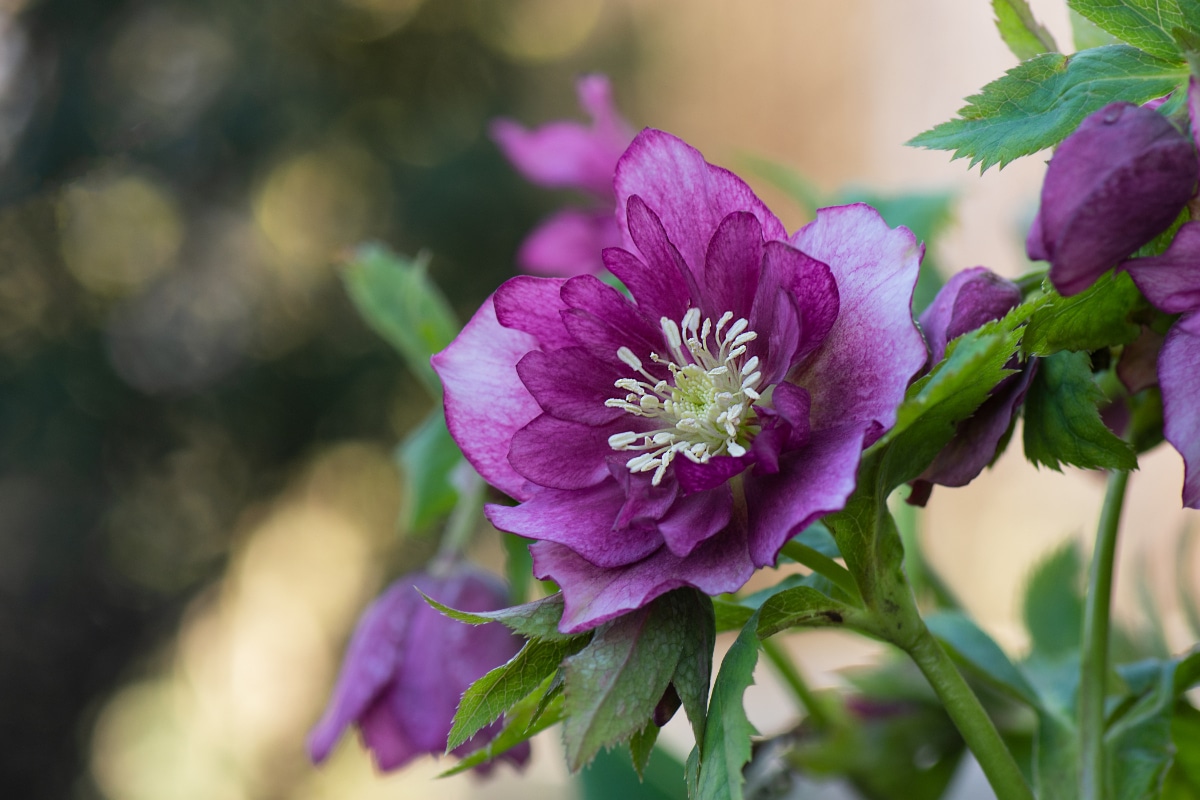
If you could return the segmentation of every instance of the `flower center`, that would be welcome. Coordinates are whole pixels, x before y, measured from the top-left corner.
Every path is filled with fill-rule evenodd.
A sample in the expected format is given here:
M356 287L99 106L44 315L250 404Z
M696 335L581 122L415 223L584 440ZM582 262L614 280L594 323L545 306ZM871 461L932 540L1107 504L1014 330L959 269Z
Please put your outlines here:
M744 360L748 343L758 337L744 317L734 321L732 312L725 312L714 325L710 317L702 320L698 309L690 308L679 324L665 317L659 321L669 350L665 357L651 352L650 360L667 366L672 380L659 380L644 369L642 361L626 346L619 349L616 355L640 376L616 381L615 387L627 391L625 398L606 399L606 406L620 408L634 415L658 421L661 427L645 432L628 431L610 436L609 445L616 451L643 451L626 463L631 472L655 472L651 483L658 485L671 461L680 453L695 463L706 463L715 455L743 456L754 427L753 405L760 395L757 389L762 377L757 355Z

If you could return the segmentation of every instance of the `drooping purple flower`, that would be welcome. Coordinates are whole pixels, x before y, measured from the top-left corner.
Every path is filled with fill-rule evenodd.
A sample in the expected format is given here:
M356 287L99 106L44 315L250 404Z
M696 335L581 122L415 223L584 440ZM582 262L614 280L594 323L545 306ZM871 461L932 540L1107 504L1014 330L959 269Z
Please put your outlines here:
M590 628L684 585L712 594L738 590L757 568L773 563L785 542L817 518L842 508L853 488L861 452L893 424L907 385L927 356L910 313L921 248L907 229L890 229L874 209L861 204L820 210L816 220L792 235L737 176L707 163L699 152L668 133L646 129L617 164L616 185L624 247L604 250L605 265L628 288L628 296L590 276L561 279L518 277L502 285L433 364L444 384L447 426L479 473L521 504L487 508L496 527L533 539L534 574L561 585L566 602L560 629L569 632Z
M1200 403L1196 402L1200 394L1200 222L1188 222L1181 226L1169 248L1158 257L1134 259L1123 265L1147 299L1163 312L1182 315L1168 331L1158 353L1157 372L1163 400L1164 436L1183 457L1185 465L1183 506L1200 509Z
M313 762L323 762L345 729L355 723L378 768L387 771L401 767L422 754L444 754L452 720L463 692L475 680L514 656L522 641L497 622L473 628L444 616L425 603L420 592L450 607L466 611L492 611L508 604L505 589L492 575L465 565L457 565L447 574L437 576L423 572L408 574L395 582L365 611L351 640L333 695L322 719L310 733L308 745ZM498 731L498 725L491 725L453 752L462 756L488 742ZM499 756L519 767L527 763L530 754L527 742Z
M517 263L523 270L540 275L567 276L598 273L604 268L600 253L604 248L620 244L621 239L613 213L614 196L613 179L616 163L633 137L633 130L615 109L609 79L602 75L585 75L576 84L581 107L593 118L591 127L569 121L556 121L530 131L512 120L498 119L491 124L491 136L511 163L531 182L549 188L569 188L582 190L596 200L594 209L565 209L544 220L526 239L517 253Z
M1155 110L1118 101L1090 114L1060 146L1049 163L1041 195L1041 205L1028 236L1026 248L1030 259L1050 261L1050 281L1063 296L1078 293L1171 225L1195 190L1200 165L1193 142Z
M924 507L934 484L953 487L968 485L994 459L999 443L1011 427L1014 415L1028 389L1036 364L1032 362L1000 383L971 417L959 423L954 436L920 477L912 482L912 492L907 502ZM950 341L990 321L999 319L1020 303L1022 295L1018 286L981 266L959 272L949 280L919 319L930 348L930 368L943 359ZM1015 361L1009 367L1018 367Z

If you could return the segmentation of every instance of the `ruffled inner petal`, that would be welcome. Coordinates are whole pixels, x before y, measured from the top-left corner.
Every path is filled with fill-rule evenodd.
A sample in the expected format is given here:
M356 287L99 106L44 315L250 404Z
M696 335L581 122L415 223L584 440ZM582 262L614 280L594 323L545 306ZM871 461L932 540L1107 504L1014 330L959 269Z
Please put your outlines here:
M562 420L590 425L604 425L626 414L622 409L606 406L605 399L624 395L613 386L617 380L626 376L610 362L593 359L584 347L572 347L550 352L534 351L526 354L517 365L517 372L525 386L545 413Z
M628 430L630 426L622 419L603 426L594 426L562 420L547 414L542 414L513 435L508 455L509 461L514 470L539 486L568 490L585 488L603 480L609 475L607 459L613 452L608 442L610 436Z
M764 247L761 224L753 214L744 211L732 212L722 220L708 244L704 267L704 283L700 292L701 308L705 315L715 319L725 312L732 312L735 319L750 317L762 267Z

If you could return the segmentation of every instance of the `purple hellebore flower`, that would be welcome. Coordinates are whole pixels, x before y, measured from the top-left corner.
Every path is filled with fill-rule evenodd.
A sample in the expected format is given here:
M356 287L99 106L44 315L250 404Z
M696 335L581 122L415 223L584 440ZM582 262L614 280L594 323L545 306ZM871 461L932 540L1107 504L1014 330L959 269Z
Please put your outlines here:
M1165 437L1183 457L1185 465L1183 506L1200 509L1200 403L1196 402L1200 394L1200 222L1188 222L1181 226L1169 248L1157 257L1133 259L1123 265L1147 299L1163 312L1182 315L1168 331L1159 351L1157 363L1158 380L1162 393Z
M998 445L1011 426L1014 415L1028 390L1036 365L1032 363L1001 382L973 415L959 423L954 436L920 477L912 482L913 489L907 502L924 507L934 484L955 487L968 485L994 459ZM941 361L950 341L990 321L999 319L1020 303L1022 296L1018 286L983 267L975 267L957 273L944 286L919 320L931 350L930 367ZM1018 367L1015 360L1009 367Z
M531 182L549 188L572 188L581 190L593 196L600 208L591 210L565 209L547 218L526 238L517 254L517 261L522 270L543 275L568 276L599 273L604 267L600 255L604 247L620 245L621 235L612 212L614 203L613 178L616 163L633 137L633 129L615 110L609 78L602 75L585 75L578 80L577 89L580 105L593 119L591 127L568 121L553 122L534 130L528 130L512 120L498 119L491 124L491 136L511 163Z
M470 684L517 653L523 641L497 622L475 627L445 617L426 603L418 590L437 601L462 611L491 611L507 605L507 594L495 576L466 565L455 565L449 574L438 576L423 572L408 574L391 585L363 614L352 638L333 695L322 719L310 733L308 747L314 764L324 761L347 726L355 722L379 769L389 771L403 766L421 754L444 754L452 721L462 694ZM498 723L483 729L475 738L453 752L463 756L490 740L499 730ZM522 767L531 753L527 743L505 752L500 758ZM480 765L475 769L486 772L490 765Z
M433 364L445 386L445 410L450 431L481 476L522 503L486 509L496 527L533 539L534 574L562 586L565 608L560 630L582 631L644 605L670 589L688 585L710 594L738 590L758 567L773 564L782 546L812 521L842 507L853 490L861 451L892 425L909 381L926 360L925 345L911 318L911 298L922 250L908 229L890 229L875 210L862 204L820 210L817 219L791 236L743 181L670 134L649 129L640 133L618 164L615 182L624 247L604 250L605 265L628 289L629 297L588 274L568 279L514 278L502 285Z
M1200 165L1193 142L1156 111L1127 103L1112 103L1089 115L1061 145L1050 160L1041 194L1041 206L1028 235L1026 246L1030 259L1050 261L1049 279L1063 296L1080 293L1103 274L1170 226L1194 192Z

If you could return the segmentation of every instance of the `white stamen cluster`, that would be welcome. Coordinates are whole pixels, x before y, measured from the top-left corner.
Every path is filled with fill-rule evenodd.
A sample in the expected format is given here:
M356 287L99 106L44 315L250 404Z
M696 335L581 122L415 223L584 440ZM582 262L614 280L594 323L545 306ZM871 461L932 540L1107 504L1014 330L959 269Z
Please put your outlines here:
M661 427L647 432L626 431L609 437L609 446L618 451L644 451L626 463L631 472L655 472L651 483L658 485L671 462L680 453L695 463L707 463L714 455L744 456L754 402L759 399L758 386L762 378L757 355L743 361L749 343L758 337L744 317L734 321L732 312L723 313L714 327L711 318L702 319L698 309L690 308L679 325L665 316L659 321L669 350L665 357L651 352L650 360L667 366L672 380L659 380L645 369L641 360L627 347L620 347L616 355L642 378L622 378L614 386L627 392L625 399L608 399L605 406L620 408L634 415L661 421ZM715 354L709 343L710 335L716 347Z

